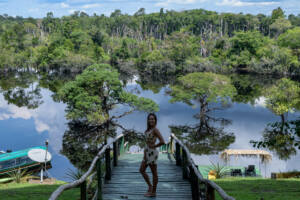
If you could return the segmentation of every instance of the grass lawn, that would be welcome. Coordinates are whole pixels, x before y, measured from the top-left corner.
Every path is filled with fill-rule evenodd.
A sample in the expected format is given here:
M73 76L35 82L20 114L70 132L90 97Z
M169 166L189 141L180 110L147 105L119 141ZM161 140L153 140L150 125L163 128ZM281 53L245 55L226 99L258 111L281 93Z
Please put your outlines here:
M65 183L66 182L58 181L53 185L49 185L33 184L25 183L15 184L17 183L0 184L0 199L7 200L47 200L50 196L53 191L59 186ZM80 189L78 188L74 188L76 189L71 189L66 191L60 196L59 200L75 200L80 199Z
M224 179L220 179L215 181L218 185L224 189L228 194L232 196L237 200L296 200L300 200L300 179L279 179L275 180L271 179L253 178L226 178ZM216 200L222 200L217 193L216 192Z

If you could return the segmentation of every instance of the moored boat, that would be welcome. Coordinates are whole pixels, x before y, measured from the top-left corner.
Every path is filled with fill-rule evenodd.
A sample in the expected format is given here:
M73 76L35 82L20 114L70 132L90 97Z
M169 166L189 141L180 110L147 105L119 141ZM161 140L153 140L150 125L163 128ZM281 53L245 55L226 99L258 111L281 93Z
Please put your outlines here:
M8 173L15 170L22 169L26 169L29 171L39 170L40 169L42 164L44 165L44 163L35 161L36 160L31 159L28 153L33 150L36 151L46 151L46 147L42 146L36 146L38 147L34 147L22 150L6 153L0 153L0 176L4 176ZM47 161L46 166L47 168L51 168L51 164L49 159L49 161ZM48 154L50 154L49 151Z

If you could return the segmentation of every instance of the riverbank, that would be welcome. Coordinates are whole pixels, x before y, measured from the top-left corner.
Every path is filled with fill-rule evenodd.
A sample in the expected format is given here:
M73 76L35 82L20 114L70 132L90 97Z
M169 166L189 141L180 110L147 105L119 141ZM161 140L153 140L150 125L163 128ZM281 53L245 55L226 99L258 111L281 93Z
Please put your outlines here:
M300 179L281 179L273 180L275 179L252 178L228 178L224 179L221 179L214 181L231 196L235 197L238 200L284 200L295 200L300 198ZM221 198L216 194L216 199L221 200Z
M0 184L0 195L1 199L10 200L28 200L29 196L31 200L47 200L50 196L53 191L58 187L63 184L65 184L65 182L61 181L56 181L55 184L51 185L32 184L28 183L22 183L18 184L16 183ZM78 199L79 196L80 198L80 189L78 188L74 188L76 189L71 189L63 193L61 197L58 199L63 200Z

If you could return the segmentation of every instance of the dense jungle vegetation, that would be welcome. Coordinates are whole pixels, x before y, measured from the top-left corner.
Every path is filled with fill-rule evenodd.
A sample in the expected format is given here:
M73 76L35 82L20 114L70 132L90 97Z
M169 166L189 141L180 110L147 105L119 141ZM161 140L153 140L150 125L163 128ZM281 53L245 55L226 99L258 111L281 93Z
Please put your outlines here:
M123 14L120 10L116 10L109 16L88 15L78 11L69 16L57 18L50 12L42 19L11 17L5 14L0 16L0 70L27 68L39 70L44 69L54 69L80 71L93 63L107 63L117 67L120 71L133 72L137 70L142 73L154 75L158 73L167 75L176 74L182 74L199 71L226 72L246 71L266 74L291 75L299 75L300 43L300 16L290 15L286 16L281 8L274 9L270 17L263 14L254 15L248 14L219 13L200 9L179 12L160 9L158 13L145 14L145 9L141 8L133 15Z

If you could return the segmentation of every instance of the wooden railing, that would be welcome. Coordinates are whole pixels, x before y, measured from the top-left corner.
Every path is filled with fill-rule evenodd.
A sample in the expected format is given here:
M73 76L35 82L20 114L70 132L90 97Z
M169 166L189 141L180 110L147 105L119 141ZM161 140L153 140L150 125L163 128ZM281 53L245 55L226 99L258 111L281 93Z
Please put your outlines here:
M190 183L191 183L192 197L193 200L215 200L215 191L218 192L222 199L227 200L235 200L234 198L226 194L224 190L215 183L207 179L204 179L199 170L197 165L195 164L187 147L173 134L171 134L170 142L167 147L168 153L172 153L174 156L176 161L176 165L182 166L182 175L184 179L189 179ZM175 146L175 152L173 151Z
M87 180L92 181L95 176L97 179L97 188L93 195L93 200L102 200L102 188L104 179L109 180L111 179L112 171L113 166L118 166L118 156L125 152L126 145L125 144L124 136L125 135L121 134L105 145L101 149L93 160L87 172L79 179L68 184L62 185L53 192L48 200L55 200L66 190L76 187L80 186L80 200L87 200L87 190L89 186L87 184ZM234 198L226 194L222 188L221 188L215 183L209 180L203 178L197 167L192 159L189 151L185 145L172 133L170 143L160 147L160 151L171 153L173 154L176 161L176 165L182 166L182 174L184 179L188 179L191 183L192 197L193 200L215 200L215 191L217 191L221 197L225 200L235 200ZM111 150L111 145L114 147Z
M112 166L118 166L118 159L119 155L125 152L124 137L123 133L115 138L110 142L102 147L98 153L93 160L87 172L81 176L81 178L77 180L67 184L62 185L53 192L48 200L56 200L64 191L75 187L80 186L80 192L81 200L87 200L87 190L88 188L87 183L87 179L90 179L91 182L94 177L97 177L97 188L93 196L93 200L95 199L100 200L102 199L102 194L103 178L110 181L112 173ZM93 172L96 167L96 171L94 174ZM111 145L114 147L111 149Z

